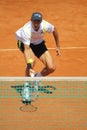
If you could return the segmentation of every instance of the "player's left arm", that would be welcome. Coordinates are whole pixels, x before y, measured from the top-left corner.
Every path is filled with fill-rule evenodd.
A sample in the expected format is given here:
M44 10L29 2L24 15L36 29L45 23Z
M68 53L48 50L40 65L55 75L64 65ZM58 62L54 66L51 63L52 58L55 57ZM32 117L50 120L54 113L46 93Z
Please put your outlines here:
M57 55L60 55L60 46L58 33L56 27L54 27L53 35L56 43L56 51Z

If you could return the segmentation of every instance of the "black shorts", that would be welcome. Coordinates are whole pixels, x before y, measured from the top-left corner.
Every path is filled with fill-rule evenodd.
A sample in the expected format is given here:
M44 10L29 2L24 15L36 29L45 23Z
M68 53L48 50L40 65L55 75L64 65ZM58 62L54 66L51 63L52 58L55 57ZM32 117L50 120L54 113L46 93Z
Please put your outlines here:
M35 46L32 42L30 45L30 49L31 48L35 55L35 56L39 58L43 53L44 55L44 52L48 50L45 44L45 43L44 39L40 44L36 45ZM23 52L24 52L24 44L20 41L18 41L17 45L19 49Z

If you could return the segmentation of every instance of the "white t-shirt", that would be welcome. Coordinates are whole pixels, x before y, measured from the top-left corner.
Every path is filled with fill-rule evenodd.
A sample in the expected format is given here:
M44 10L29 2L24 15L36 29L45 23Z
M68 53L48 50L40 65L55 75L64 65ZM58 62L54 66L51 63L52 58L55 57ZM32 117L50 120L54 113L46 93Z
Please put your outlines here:
M19 40L23 42L25 44L30 45L30 43L32 43L36 45L36 44L40 44L43 40L43 33L47 32L50 33L54 31L54 26L48 22L44 20L43 19L40 25L40 29L39 27L38 31L35 31L32 26L32 22L30 21L27 23L22 27L18 30L16 32L16 36L17 40Z

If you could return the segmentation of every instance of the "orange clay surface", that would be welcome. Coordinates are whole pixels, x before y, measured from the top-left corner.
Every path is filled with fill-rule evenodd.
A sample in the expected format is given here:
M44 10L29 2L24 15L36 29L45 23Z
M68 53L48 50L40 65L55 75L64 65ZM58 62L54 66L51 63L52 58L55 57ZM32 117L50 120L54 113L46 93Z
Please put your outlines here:
M49 76L87 76L87 16L87 0L71 0L73 1L67 0L25 0L1 0L0 3L0 76L25 76L25 68L26 66L24 58L22 54L18 49L16 45L15 31L25 24L30 19L32 12L38 11L42 13L44 19L55 25L58 31L60 41L61 51L61 56L56 56L55 47L55 43L51 33L44 36L48 48L54 59L56 66L56 71ZM35 129L42 130L66 130L64 129L74 130L87 129L87 105L85 105L87 101L86 99L75 98L73 99L55 98L40 99L34 103L39 108L37 112L31 113L24 113L19 110L19 108L22 104L18 99L10 98L4 98L6 99L1 99L0 104L0 130L37 130ZM36 60L35 71L39 71L44 67L42 63L37 59Z

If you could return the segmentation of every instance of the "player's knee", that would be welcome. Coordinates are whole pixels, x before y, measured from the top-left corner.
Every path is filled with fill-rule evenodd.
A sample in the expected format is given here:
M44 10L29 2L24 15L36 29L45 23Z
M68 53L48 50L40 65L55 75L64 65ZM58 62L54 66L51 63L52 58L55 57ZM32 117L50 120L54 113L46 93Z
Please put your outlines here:
M56 68L56 66L55 65L51 65L49 68L50 73L54 72Z

